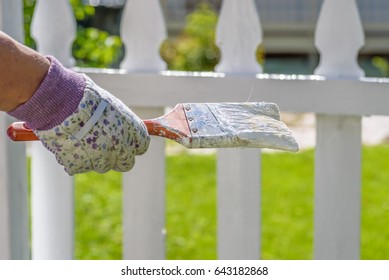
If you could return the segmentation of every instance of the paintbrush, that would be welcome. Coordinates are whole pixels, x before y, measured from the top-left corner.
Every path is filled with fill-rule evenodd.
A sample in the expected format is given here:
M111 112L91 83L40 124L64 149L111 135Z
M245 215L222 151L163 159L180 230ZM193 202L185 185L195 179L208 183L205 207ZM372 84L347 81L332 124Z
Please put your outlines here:
M299 149L296 141L288 127L281 121L278 107L275 103L259 102L246 102L244 103L187 103L177 104L173 110L161 117L144 121L149 134L166 138L173 140L188 148L232 148L236 147L243 148L266 148L290 151L295 152ZM24 141L39 140L32 130L24 122L15 122L9 126L7 133L10 138L15 141Z

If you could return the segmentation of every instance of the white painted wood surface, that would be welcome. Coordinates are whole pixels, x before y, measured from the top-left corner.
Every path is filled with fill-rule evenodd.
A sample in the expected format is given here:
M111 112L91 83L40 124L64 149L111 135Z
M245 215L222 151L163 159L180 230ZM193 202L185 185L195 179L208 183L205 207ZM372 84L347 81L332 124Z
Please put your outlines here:
M121 35L122 39L125 43L125 57L122 63L121 68L131 71L145 72L153 72L166 69L166 64L161 58L159 54L159 48L163 41L167 36L165 24L161 7L159 1L151 0L131 0L127 2L123 13L121 27Z
M361 120L359 116L351 117L344 117L325 115L319 115L317 119L317 143L315 157L315 197L314 256L315 259L360 259L360 235L361 223L360 219L361 209Z
M165 142L161 139L153 139L147 152L144 156L137 158L135 167L131 171L124 174L123 179L123 227L124 231L123 246L123 259L163 259L165 254ZM159 1L151 0L132 0L127 2L121 25L121 35L127 52L121 66L125 71L151 72L158 72L166 69L166 65L159 56L159 46L166 37L165 25ZM136 108L132 107L135 113L144 119L157 117L164 114L164 107L148 109L148 103L145 103ZM141 87L132 91L123 88L122 93L130 98L141 94ZM128 88L128 81L124 87Z
M218 259L259 259L260 255L260 155L259 150L245 149L218 150L217 171L217 182L218 186L217 195L217 210L218 216L217 220L218 224L217 239L218 249L217 247Z
M316 119L317 125L317 138L315 158L315 215L314 259L360 259L361 195L361 116L342 116L318 114ZM347 78L358 78L364 74L357 63L357 55L364 42L364 35L355 0L326 0L323 4L316 29L315 42L317 47L320 51L321 56L320 63L315 73L320 75L324 75L334 79ZM337 103L336 97L332 102Z
M220 12L216 34L216 43L220 49L221 53L221 61L216 67L215 71L232 74L245 74L262 73L262 67L256 62L256 50L262 41L262 29L254 0L248 0L239 1L233 0L224 0Z
M24 42L24 31L22 23L23 23L22 0L0 0L0 30L6 33L12 37L19 42Z
M72 259L74 254L74 216L73 177L68 176L62 167L56 161L54 156L42 146L41 142L34 142L31 149L32 165L31 171L32 213L32 259ZM38 51L45 55L53 55L63 63L66 67L73 66L74 60L71 54L71 44L75 37L75 20L70 5L67 0L39 0L36 5L31 30L32 35L36 41ZM59 13L53 13L53 11L62 11Z
M56 161L53 155L46 150L41 143L34 143L31 148L31 190L32 234L31 238L32 246L32 259L37 260L66 260L73 259L74 255L74 194L73 181L72 177L68 176L61 166Z
M315 45L319 51L320 55L320 61L319 65L315 71L315 74L322 75L327 77L336 79L345 78L357 78L365 75L363 71L359 66L357 59L358 53L364 44L364 33L356 2L355 0L324 0L316 27L315 38Z
M261 74L256 77L248 76L233 76L214 73L166 72L162 74L154 73L125 73L118 71L99 71L88 69L83 70L102 86L109 88L111 92L132 106L141 106L146 104L152 107L172 106L176 103L185 102L245 102L250 96L250 101L267 101L277 103L281 111L298 112L312 112L343 116L358 115L389 115L389 97L388 93L389 87L389 79L366 78L343 80L326 79L320 76L288 75L275 75ZM128 92L138 92L139 94L129 95Z
M46 55L54 55L64 66L69 67L74 66L75 61L72 55L72 45L75 38L76 26L74 15L68 0L37 0L33 18L31 24L31 33L35 40L36 40L37 48L40 52Z
M217 171L218 191L217 199L218 226L217 237L218 247L217 251L219 259L259 259L260 254L260 149L251 150L235 149L218 149ZM248 74L254 75L263 71L256 61L255 51L262 39L262 32L254 1L250 0L239 1L231 0L226 0L223 2L217 29L217 43L220 48L222 59L216 71L237 75ZM235 92L243 99L243 95L251 93Z
M133 169L129 172L123 174L123 229L124 233L123 256L124 259L165 259L165 153L165 141L161 138L153 138L148 150L145 155L136 158L136 163ZM142 108L142 110L137 110L137 114L143 118L156 117L161 115L161 109L157 108L152 109Z
M13 143L9 141L5 133L0 133L0 231L0 260L11 259L30 259L29 236L29 220L28 199L26 158L25 155L25 145L22 143ZM24 42L22 7L22 1L18 0L0 0L0 29L20 42ZM0 131L5 132L8 125L13 119L9 118L5 113L0 112Z

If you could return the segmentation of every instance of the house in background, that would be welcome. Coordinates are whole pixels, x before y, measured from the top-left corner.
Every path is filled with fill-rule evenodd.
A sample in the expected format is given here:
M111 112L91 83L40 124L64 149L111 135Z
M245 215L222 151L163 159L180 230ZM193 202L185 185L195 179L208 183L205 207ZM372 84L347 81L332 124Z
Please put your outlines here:
M266 58L264 67L265 72L274 73L293 73L310 74L317 65L318 61L318 54L314 44L314 31L319 11L323 0L254 0L263 26L264 38L263 42ZM368 76L380 76L384 75L372 63L372 57L379 56L385 58L388 62L389 56L389 0L357 0L358 5L365 32L366 42L360 53L359 61ZM168 36L177 36L184 27L186 15L194 10L199 2L208 2L216 11L220 10L222 0L160 0L167 22ZM84 3L96 6L96 16L91 24L115 34L119 32L117 27L121 12L126 0L84 0ZM348 11L340 11L346 13Z

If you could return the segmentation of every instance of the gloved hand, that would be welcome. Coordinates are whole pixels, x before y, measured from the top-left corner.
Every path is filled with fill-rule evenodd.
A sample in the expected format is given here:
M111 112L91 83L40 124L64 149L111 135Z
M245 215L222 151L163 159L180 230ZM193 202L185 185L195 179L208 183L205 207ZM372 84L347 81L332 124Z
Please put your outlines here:
M65 167L66 172L71 175L78 173L82 173L94 170L101 173L105 172L111 169L118 171L128 171L133 167L135 160L135 155L141 155L147 150L149 142L149 137L144 123L129 109L119 100L95 84L88 78L83 98L76 111L59 125L49 130L36 130L34 131L46 148L55 154L58 162Z
M119 100L109 93L95 84L91 79L86 76L72 72L58 63L54 58L50 58L53 63L40 88L29 101L8 113L19 119L26 121L27 125L32 128L43 144L48 150L54 153L58 162L65 167L65 171L70 175L92 171L103 173L112 169L118 171L128 171L133 167L135 160L135 155L141 155L147 150L150 139L143 121ZM56 81L52 84L54 76Z

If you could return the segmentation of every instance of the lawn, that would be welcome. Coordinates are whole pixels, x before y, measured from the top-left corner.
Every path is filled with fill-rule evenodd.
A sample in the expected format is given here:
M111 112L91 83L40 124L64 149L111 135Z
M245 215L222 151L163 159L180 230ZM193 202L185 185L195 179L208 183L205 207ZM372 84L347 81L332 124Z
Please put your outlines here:
M296 154L284 153L264 153L262 157L262 250L261 254L263 259L311 259L313 247L313 171L314 151L310 150ZM216 164L214 155L195 155L182 154L167 156L167 196L166 200L167 230L167 259L216 259L216 179L215 174ZM122 201L120 183L121 173L111 172L103 175L93 173L76 176L76 259L121 259L121 242L122 238L121 215ZM361 247L362 259L389 259L389 195L389 144L372 147L365 147L363 151L362 230L362 242Z

